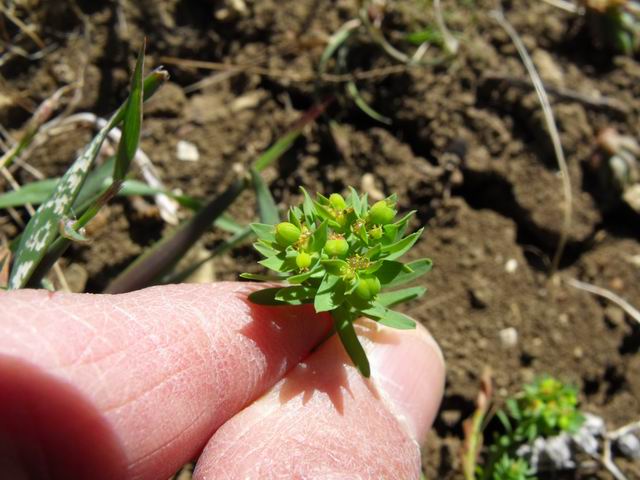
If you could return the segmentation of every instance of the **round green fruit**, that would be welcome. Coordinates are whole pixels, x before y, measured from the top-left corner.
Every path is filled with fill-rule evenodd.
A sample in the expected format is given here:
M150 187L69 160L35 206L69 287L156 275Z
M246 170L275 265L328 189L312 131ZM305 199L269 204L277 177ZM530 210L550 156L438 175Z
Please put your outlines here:
M348 252L349 248L349 244L345 239L341 238L334 239L328 239L324 247L324 251L330 256L335 257L341 257L345 256Z
M366 278L361 278L355 290L355 294L361 299L366 301L370 300L376 296L380 292L381 286L379 279L376 277L370 277Z
M297 255L295 260L297 265L299 269L306 269L310 267L312 260L312 259L311 255L305 252L302 252Z
M347 206L345 201L341 194L336 193L334 193L330 195L329 200L331 207L335 209L340 211L345 210Z
M385 201L379 201L374 204L371 207L368 214L368 217L371 223L378 225L385 225L391 223L397 213L390 207L389 207Z
M301 233L300 229L293 224L288 222L281 222L276 226L276 230L275 237L278 244L284 247L294 244L300 237Z

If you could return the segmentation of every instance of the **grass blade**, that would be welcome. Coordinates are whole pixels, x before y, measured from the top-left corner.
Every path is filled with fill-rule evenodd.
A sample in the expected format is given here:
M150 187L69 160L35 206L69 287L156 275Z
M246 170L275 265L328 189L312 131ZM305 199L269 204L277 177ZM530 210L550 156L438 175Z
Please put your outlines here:
M162 279L161 283L165 284L178 283L185 281L190 276L206 263L210 261L214 258L230 250L250 238L253 233L250 227L248 226L235 234L229 239L219 245L205 258L196 262L188 267L176 273L171 274Z
M333 98L329 98L323 102L313 107L303 114L301 118L297 121L289 132L282 137L258 158L251 167L258 172L261 172L289 149L297 138L301 135L303 128L315 121L326 109L333 100Z
M24 185L18 190L6 192L0 196L0 209L4 209L12 207L18 207L26 205L27 203L34 204L40 204L46 201L55 187L60 178L53 178L34 182Z
M193 217L154 245L139 257L105 289L105 293L122 293L142 288L156 283L172 269L182 257L193 245L227 209L249 184L246 177L242 176L236 180L220 195L211 200ZM328 100L313 107L302 116L294 125L293 129L278 140L254 162L252 169L259 173L276 160L293 145L296 138L301 135L304 127L316 119L326 108L332 100Z
M227 209L246 187L248 182L243 177L235 181L221 194L210 201L189 220L183 224L176 230L156 243L148 250L139 257L106 287L105 293L122 293L142 288L156 283L173 268L182 257L209 228L214 221L227 210Z
M277 224L280 220L280 216L271 192L259 173L254 168L251 171L252 182L255 190L257 201L260 220L263 223L272 225Z
M77 196L90 168L98 153L104 140L112 126L110 122L98 133L74 163L63 176L57 184L50 198L40 206L25 228L17 249L8 287L12 289L23 288L29 280L33 272L44 256L47 250L58 234L58 224L63 217L68 214L70 208Z
M359 19L352 19L344 24L330 37L326 47L321 56L318 67L318 71L321 77L325 72L327 63L337 50L350 36L355 30L361 26L361 23Z
M364 99L361 95L354 81L347 82L346 89L348 94L354 101L357 107L364 113L373 119L387 125L392 125L392 120L388 117L384 116L371 107Z
M65 244L63 249L60 245L52 252L47 252L58 235L60 221L67 216L87 177L89 171L109 131L125 118L127 111L128 99L113 115L108 123L102 128L59 181L49 199L40 206L27 225L20 239L9 281L9 289L22 288L30 282L32 276L46 255L48 259L47 264L50 268L57 259L56 255L61 255L68 245L69 240L65 238L60 238L61 245ZM156 91L169 76L163 70L156 70L146 80L144 85L149 87L149 96ZM41 267L38 271L41 278L48 270ZM116 194L118 188L104 193ZM80 222L76 222L81 228Z
M129 97L127 101L123 122L122 136L118 148L114 170L113 178L114 182L123 181L129 169L130 164L137 150L139 141L143 110L143 88L142 77L144 65L145 51L145 42L143 41L136 63L131 83L131 89Z

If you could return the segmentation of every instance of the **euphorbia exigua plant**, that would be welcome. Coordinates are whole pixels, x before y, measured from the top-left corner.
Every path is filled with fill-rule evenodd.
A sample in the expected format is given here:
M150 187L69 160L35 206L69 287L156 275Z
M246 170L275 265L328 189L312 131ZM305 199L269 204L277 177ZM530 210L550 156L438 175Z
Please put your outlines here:
M256 280L278 280L286 285L268 288L253 293L249 299L255 303L269 305L288 305L313 304L316 312L330 312L334 320L335 328L348 354L364 377L370 377L370 368L365 352L356 335L353 323L358 317L367 317L384 325L401 329L415 328L415 322L405 315L390 309L394 305L423 295L425 290L422 286L391 290L396 287L411 281L430 270L432 263L426 258L403 264L398 259L411 249L422 233L422 229L405 236L409 221L415 212L411 212L397 219L395 194L370 206L366 195L359 196L353 188L347 199L335 192L328 197L318 194L314 201L303 188L304 200L303 205L290 208L287 220L276 225L253 224L252 228L259 240L253 245L265 258L259 263L278 274L274 277L246 274L241 277Z

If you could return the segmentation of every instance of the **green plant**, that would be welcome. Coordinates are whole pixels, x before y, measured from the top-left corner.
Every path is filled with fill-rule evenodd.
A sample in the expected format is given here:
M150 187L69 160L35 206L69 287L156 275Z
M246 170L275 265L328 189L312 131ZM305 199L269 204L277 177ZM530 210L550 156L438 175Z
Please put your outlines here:
M39 286L44 276L63 253L72 241L83 241L83 228L111 198L115 196L121 188L138 144L142 118L142 103L156 92L168 78L167 72L161 69L156 70L143 80L144 56L144 44L140 50L132 78L129 97L88 145L68 170L56 183L48 197L40 206L28 223L17 244L8 284L8 288L13 289L22 288L29 285ZM114 161L112 177L108 184L97 191L91 198L87 198L86 206L76 221L72 217L72 208L88 176L89 172L108 133L121 123L123 132Z
M289 209L287 221L274 224L253 224L252 228L258 238L254 246L265 258L258 263L277 273L275 277L243 273L242 278L286 282L287 286L267 288L254 293L249 297L254 303L270 305L290 305L313 304L316 312L330 312L333 317L336 330L348 354L364 377L370 377L370 368L365 352L356 335L353 323L359 317L364 316L387 326L402 329L415 328L415 322L405 315L388 308L397 304L424 295L424 287L413 287L390 291L384 291L413 280L430 270L431 260L421 259L406 264L397 260L410 250L422 233L422 229L405 236L409 221L416 212L411 212L396 220L396 195L391 196L370 206L366 195L360 196L353 188L347 199L336 193L328 197L318 194L315 202L303 188L304 204Z
M586 13L586 18L595 37L604 47L629 55L640 51L640 2L633 0L582 0Z
M509 479L531 478L526 464L519 463L515 456L516 449L524 444L531 444L537 437L548 438L564 432L575 433L585 420L579 409L576 389L567 385L549 376L545 376L525 386L521 392L506 400L506 409L498 411L496 415L503 427L503 432L495 436L493 442L489 447L489 457L484 468L480 468L481 478L498 480Z
M530 480L535 479L533 472L527 461L521 458L513 458L507 455L503 455L494 466L491 478L493 480Z

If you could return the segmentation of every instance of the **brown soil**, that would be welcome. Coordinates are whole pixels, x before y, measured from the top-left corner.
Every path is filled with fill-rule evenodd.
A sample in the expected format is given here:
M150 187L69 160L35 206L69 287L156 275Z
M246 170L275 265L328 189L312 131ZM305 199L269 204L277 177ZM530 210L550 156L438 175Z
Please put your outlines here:
M637 419L640 412L640 328L617 307L565 284L572 276L609 289L637 305L640 301L639 220L623 207L604 212L595 199L586 165L594 154L596 134L607 125L640 136L640 64L634 59L609 56L592 48L578 19L539 2L512 1L506 14L524 40L548 85L611 99L606 106L553 95L554 110L570 170L574 204L573 222L559 275L550 280L545 273L562 231L562 191L554 156L535 94L525 81L527 74L505 32L487 14L496 1L444 1L448 25L461 37L462 49L453 61L358 82L363 95L376 110L394 120L385 126L364 115L344 95L340 83L322 83L319 90L339 96L329 113L336 123L322 117L267 174L276 200L284 205L300 200L299 185L320 192L344 191L348 185L399 194L401 210L417 209L416 225L428 224L427 233L412 255L432 257L436 266L428 278L429 294L404 309L427 326L440 343L448 362L448 382L441 413L423 455L427 478L460 478L458 459L463 420L472 413L481 373L488 367L492 369L497 399L502 399L541 373L549 373L579 386L584 409L603 415L611 428ZM73 81L86 61L85 84L77 109L106 115L123 99L136 48L146 34L149 53L148 66L156 66L164 56L240 64L250 62L274 73L246 71L233 75L169 64L173 81L148 103L141 146L159 169L166 184L201 199L219 192L231 180L233 163L248 164L317 99L313 75L328 36L356 14L355 1L303 0L276 2L166 0L162 2L59 2L25 0L17 11L53 49L42 59L13 58L1 65L0 123L15 134L30 115L30 110L65 82ZM106 210L92 245L74 247L67 255L79 287L99 292L118 272L169 228L156 216L142 215L130 200L118 200ZM27 161L47 176L60 175L91 132L76 130L52 139L34 151ZM430 11L409 0L392 3L383 21L392 39L433 20ZM249 247L241 247L215 261L217 279L235 279L241 271L255 271L256 257ZM347 61L355 71L394 65L378 46L366 39L355 45ZM192 141L200 151L199 162L176 161L177 141ZM231 209L240 221L251 221L256 208L248 192ZM518 344L507 349L499 340L499 331L509 326L518 330ZM205 236L203 246L212 248L224 235L216 231ZM3 234L15 235L18 226L8 219L1 226ZM623 464L629 477L640 476L639 465ZM26 170L16 170L16 178L23 183L34 180ZM5 20L0 33L15 34L17 29ZM207 78L209 85L195 91L187 86ZM20 45L32 52L37 48L25 37Z

